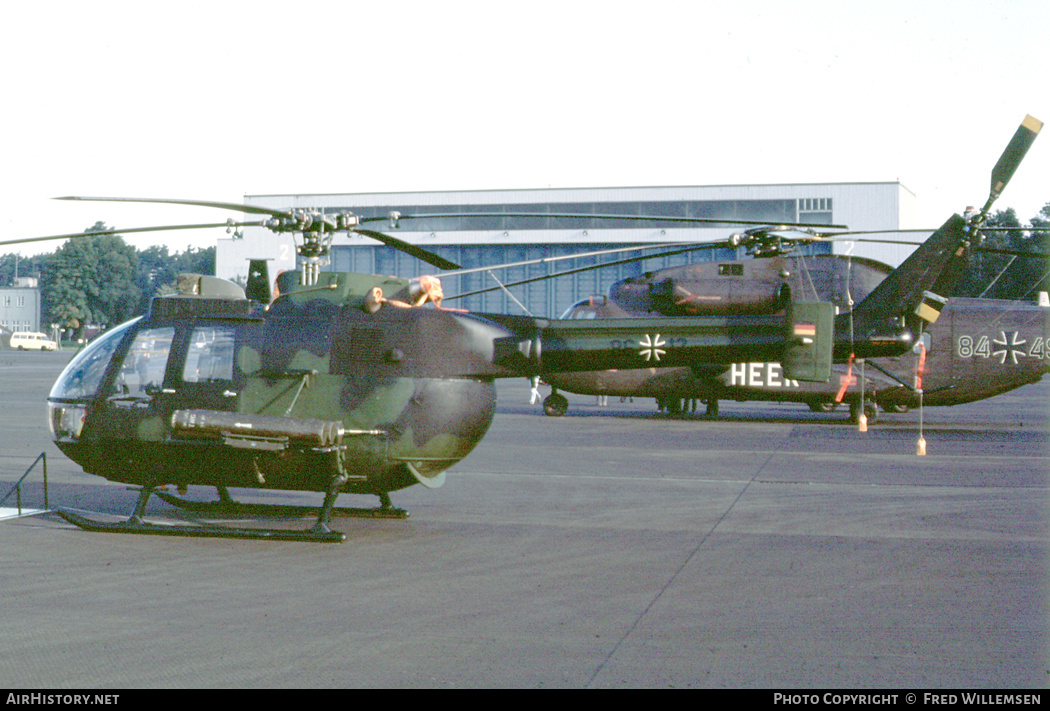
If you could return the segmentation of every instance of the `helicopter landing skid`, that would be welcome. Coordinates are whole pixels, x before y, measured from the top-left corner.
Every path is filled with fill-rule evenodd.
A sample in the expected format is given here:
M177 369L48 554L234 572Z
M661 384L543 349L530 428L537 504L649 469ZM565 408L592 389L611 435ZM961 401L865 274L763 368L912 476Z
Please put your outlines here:
M255 504L240 503L230 498L227 492L220 488L218 501L206 502L189 501L165 492L155 492L157 496L167 503L185 510L204 513L241 514L278 516L319 515L324 511L318 507L287 505ZM381 506L372 508L332 507L330 514L336 516L381 519L407 519L410 514L406 509L392 507L388 495L380 494Z
M84 530L96 532L199 537L330 542L343 542L346 538L346 534L321 527L305 530L257 529L199 525L191 526L156 524L133 518L126 521L114 522L104 522L82 516L66 509L55 509L63 519Z
M342 542L347 538L344 533L332 530L327 526L338 487L345 479L336 477L332 489L327 495L316 524L311 529L303 530L240 528L205 525L165 525L146 522L143 517L148 499L155 491L153 486L146 485L142 487L133 513L125 522L104 522L79 515L67 509L56 509L56 513L70 523L84 530L99 532L198 537L333 542Z

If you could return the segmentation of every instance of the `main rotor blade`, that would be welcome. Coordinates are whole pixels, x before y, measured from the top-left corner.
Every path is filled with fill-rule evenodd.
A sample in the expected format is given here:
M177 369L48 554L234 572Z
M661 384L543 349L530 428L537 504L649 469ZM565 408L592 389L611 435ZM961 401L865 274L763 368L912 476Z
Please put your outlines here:
M110 235L119 235L135 233L168 231L175 230L202 229L224 227L261 226L263 222L234 222L228 221L220 223L174 225L120 229L114 228L98 231L83 232L1 241L0 245L20 244L34 242L83 238Z
M977 247L972 247L973 250L987 253L1007 255L1016 257L1050 259L1050 254L1044 253L1029 252L979 246Z
M355 227L350 231L370 238L397 249L443 270L449 270L460 269L459 265L425 249L385 234L371 230Z
M611 262L592 265L518 281L507 284L445 297L445 301L462 298L521 285L558 278L569 275L592 271L625 264L695 251L726 246L721 244L710 243L712 244L696 245L676 250Z
M173 204L208 207L231 210L249 214L263 214L275 217L287 217L291 215L291 211L274 209L250 205L235 203L178 199L154 198L99 197L71 196L55 197L56 200L75 201L92 201L125 202L160 204Z
M645 250L664 249L687 246L690 250L720 247L733 248L727 240L719 242L705 243L701 246L680 242L635 246L556 256L539 258L495 265L491 266L462 269L441 274L442 278L482 272L488 272L524 266L574 260L620 253ZM664 256L662 254L639 257L632 261L642 261L646 259Z
M984 232L1045 232L1050 231L1050 226L1046 227L1029 226L1009 227L992 227L982 226L979 231Z
M890 240L863 238L856 239L852 236L857 235L886 234L903 234L907 233L926 234L932 234L937 228L910 228L906 229L850 231L827 234L817 233L816 237L804 237L798 238L788 237L784 239L800 241L846 241L914 245L919 243L900 240ZM989 227L981 226L980 231L985 233L1000 232L1043 232L1050 231L1050 227L1027 226L1009 227Z
M287 218L293 216L293 211L274 209L245 204L196 200L161 198L142 198L65 196L54 199L74 201L97 201L168 204L209 207L244 212L242 213L267 215L278 218ZM424 249L376 231L352 227L351 231L371 238L395 248L441 269L459 269L459 265ZM253 226L269 226L262 222L257 223L245 223ZM148 231L144 230L126 230L129 231Z
M530 218L542 217L566 219L607 219L612 220L658 222L671 222L687 224L747 225L760 226L771 226L770 220L760 221L714 218L640 215L569 213L526 212L465 212L463 213L443 213L398 215L395 219L388 216L362 217L361 222L384 221L392 219L396 221L447 218L501 217ZM778 227L814 227L814 224L775 222ZM835 229L849 229L844 225L818 225L819 227Z
M850 236L841 236L844 235L850 235L855 233L841 233L843 234L824 237L813 240L800 239L799 241L830 242L835 241L860 242L878 244L891 244L917 246L922 242L909 241L907 240L895 240L885 239L857 238ZM934 232L937 230L915 230L915 232Z

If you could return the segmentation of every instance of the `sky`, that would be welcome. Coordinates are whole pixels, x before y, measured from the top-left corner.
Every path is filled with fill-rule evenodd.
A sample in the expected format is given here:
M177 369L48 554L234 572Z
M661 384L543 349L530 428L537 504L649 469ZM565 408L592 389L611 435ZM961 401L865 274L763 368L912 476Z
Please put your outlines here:
M878 3L762 1L531 2L267 0L184 0L177 3L25 0L4 5L5 38L0 44L3 148L0 194L0 240L79 232L99 221L119 228L209 222L240 216L205 208L52 201L62 195L184 198L243 203L245 195L589 187L899 181L916 195L916 227L936 227L953 213L986 200L991 169L1026 113L1050 121L1050 4L1042 0L888 0ZM1050 200L1050 135L1035 144L995 208L1014 207L1025 222ZM223 229L128 236L139 248L164 243L172 251L215 245ZM54 250L59 242L0 248L30 254Z

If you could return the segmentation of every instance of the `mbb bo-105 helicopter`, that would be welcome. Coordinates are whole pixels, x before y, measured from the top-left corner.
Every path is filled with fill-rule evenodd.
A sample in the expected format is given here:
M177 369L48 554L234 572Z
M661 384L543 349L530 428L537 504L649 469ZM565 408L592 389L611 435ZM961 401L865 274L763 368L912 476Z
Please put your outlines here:
M320 271L335 231L355 232L403 249L445 270L457 266L429 252L361 226L366 220L348 213L333 215L223 203L131 198L135 201L192 204L267 215L261 223L274 231L299 233L301 271L281 274L275 301L249 284L250 299L236 286L213 277L188 278L180 296L154 298L148 314L103 333L72 359L49 393L49 422L57 447L91 474L142 487L130 519L110 524L61 510L66 520L88 530L157 534L338 541L346 536L329 528L332 513L400 517L408 514L391 506L388 493L411 485L440 486L446 470L467 455L484 435L495 414L495 379L571 371L645 368L657 357L667 367L766 359L783 363L786 376L799 380L827 380L833 359L897 354L911 348L927 315L929 292L949 264L964 258L984 215L967 220L955 214L848 316L835 317L830 302L789 302L785 314L583 321L469 313L443 308L439 282L430 276L418 280ZM221 500L205 507L263 513L273 509L238 505L228 497L228 486L325 493L316 524L307 530L161 525L143 521L146 504L157 487L167 484L217 487ZM996 167L1000 190L1008 182L1036 133L1022 125ZM380 496L377 509L335 509L340 492Z

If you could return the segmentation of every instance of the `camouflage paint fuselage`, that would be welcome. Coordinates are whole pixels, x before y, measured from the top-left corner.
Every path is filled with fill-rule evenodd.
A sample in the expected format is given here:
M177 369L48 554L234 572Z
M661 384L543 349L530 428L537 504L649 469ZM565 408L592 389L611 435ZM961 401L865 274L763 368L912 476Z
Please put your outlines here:
M219 302L214 309L173 308L161 301L149 317L131 327L116 350L96 395L82 399L86 414L78 438L56 436L57 445L88 472L128 483L218 484L280 489L326 491L338 466L351 475L343 491L375 494L418 483L440 486L444 470L467 455L487 431L496 409L491 339L507 333L484 320L453 312L388 306L368 314L347 288L340 293L319 292L285 295L269 309L232 314ZM254 416L338 422L346 432L340 449L321 446L266 449L266 439L236 447L197 437L182 437L172 431L172 414L190 407ZM134 337L145 332L168 333L172 333L163 383L138 397L122 394L119 384L122 363L130 359ZM201 327L233 332L233 367L228 380L203 382L188 375L188 354ZM57 385L50 398L53 404L72 401ZM405 285L401 279L382 282L390 294Z

